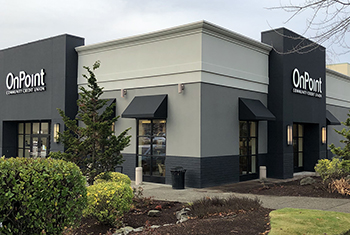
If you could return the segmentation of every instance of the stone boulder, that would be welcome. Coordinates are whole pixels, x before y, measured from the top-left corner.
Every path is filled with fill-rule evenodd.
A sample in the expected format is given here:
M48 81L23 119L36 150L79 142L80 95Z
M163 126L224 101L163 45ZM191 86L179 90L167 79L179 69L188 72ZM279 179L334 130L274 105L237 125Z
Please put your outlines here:
M310 177L306 177L302 179L301 178L300 185L304 186L302 185L311 185L317 182L316 181L314 178Z
M151 210L148 212L148 216L153 217L160 217L161 216L161 212L158 210Z
M181 223L187 221L189 216L188 214L190 210L189 208L184 208L180 211L177 211L176 213L177 223Z

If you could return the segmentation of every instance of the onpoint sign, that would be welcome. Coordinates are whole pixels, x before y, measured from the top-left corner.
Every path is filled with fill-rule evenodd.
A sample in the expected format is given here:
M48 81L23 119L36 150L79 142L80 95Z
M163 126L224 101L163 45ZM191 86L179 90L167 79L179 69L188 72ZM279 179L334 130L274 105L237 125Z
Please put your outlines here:
M304 74L300 74L299 70L296 67L293 71L292 76L292 82L294 87L292 91L294 93L295 93L322 98L322 80L321 78L317 79L314 79L310 77L309 73L305 71Z
M24 71L20 71L17 77L14 74L10 72L6 77L6 86L8 90L6 91L6 95L12 95L24 93L41 92L46 90L45 83L44 79L45 73L44 69L41 69L41 71L37 73L33 74L28 74Z

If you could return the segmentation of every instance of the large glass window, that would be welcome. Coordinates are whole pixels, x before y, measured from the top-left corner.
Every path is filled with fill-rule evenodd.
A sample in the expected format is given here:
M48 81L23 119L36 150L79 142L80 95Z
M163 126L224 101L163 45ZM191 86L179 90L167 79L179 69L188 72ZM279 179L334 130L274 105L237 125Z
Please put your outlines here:
M257 129L257 122L249 121L240 121L239 144L239 168L241 176L250 175L257 175L257 152L258 154L257 148L258 144Z
M304 128L303 124L298 124L294 123L293 126L293 145L294 163L294 167L295 171L299 171L303 170L303 152Z
M18 123L18 157L47 157L49 153L50 133L49 126L50 128L50 122L37 122L22 122Z
M149 181L157 181L156 177L165 177L165 167L166 145L166 120L151 119L139 119L138 122L138 132L137 139L138 143L137 148L137 156L138 166L141 166L143 169L143 175L151 177Z

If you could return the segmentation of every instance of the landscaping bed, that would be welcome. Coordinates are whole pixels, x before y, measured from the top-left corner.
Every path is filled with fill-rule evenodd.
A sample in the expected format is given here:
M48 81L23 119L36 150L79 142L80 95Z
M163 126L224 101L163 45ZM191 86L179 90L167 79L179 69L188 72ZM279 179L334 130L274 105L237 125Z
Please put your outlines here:
M335 192L331 193L327 187L327 184L323 184L321 177L312 177L316 182L310 185L300 185L301 179L289 181L288 182L270 183L267 182L265 183L257 181L251 182L243 182L210 188L213 189L220 190L224 192L228 192L245 193L261 195L287 196L300 196L311 197L334 198L345 198L350 199L350 197L345 195L340 194Z
M177 202L172 202L148 199L145 199L146 203L136 203L137 206L124 215L123 222L125 226L130 226L134 228L143 227L145 229L141 232L132 232L128 234L249 234L266 234L265 231L270 231L269 220L269 213L273 210L258 206L245 210L243 209L238 211L227 213L214 213L202 218L194 217L185 222L176 224L177 220L175 213L188 205ZM72 231L68 234L85 235L112 234L116 230L104 225L98 224L96 220L84 218L80 227L74 231ZM153 209L159 209L161 212L159 217L151 217L147 215L148 211ZM152 225L169 225L167 226L162 226L156 229L151 228Z
M128 234L266 234L270 231L269 218L269 213L273 210L261 207L250 208L245 208L232 213L213 213L203 218L194 217L183 223L176 224L176 218L175 213L188 205L183 203L163 201L148 199L139 200L131 210L124 215L123 224L136 228L141 226L145 228L142 232L133 232ZM216 187L211 188L226 192L249 193L253 194L283 196L303 196L333 198L350 198L349 196L343 196L337 193L330 193L319 177L313 177L316 181L314 184L301 186L299 180L277 183L246 182ZM113 234L114 230L107 226L101 225L92 219L82 219L82 226L70 234L88 234L95 235L100 234ZM159 217L149 217L147 214L150 209L158 209L162 212ZM151 228L152 225L163 225L165 224L172 224L167 226L162 226L156 229Z

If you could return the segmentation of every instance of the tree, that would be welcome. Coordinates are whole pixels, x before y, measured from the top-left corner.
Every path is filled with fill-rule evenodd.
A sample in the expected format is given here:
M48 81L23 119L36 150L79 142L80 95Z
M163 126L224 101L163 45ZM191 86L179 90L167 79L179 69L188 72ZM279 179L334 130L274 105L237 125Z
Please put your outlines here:
M282 9L293 14L291 16L287 21L288 22L300 14L307 11L311 13L308 20L304 35L309 31L313 31L315 35L308 38L316 43L306 45L301 43L300 46L294 49L295 51L304 53L317 48L317 44L323 44L327 41L330 49L333 46L340 46L343 50L340 54L346 53L350 51L350 47L346 41L347 35L350 29L350 13L348 8L350 5L350 0L305 0L304 3L297 4L293 4L291 0L290 0L288 5L269 8L272 9Z
M84 66L88 73L89 77L85 74L82 76L88 80L88 89L81 86L77 104L79 109L76 119L71 119L65 115L64 111L57 109L64 122L65 128L64 133L59 133L59 139L64 144L65 152L52 153L50 156L73 162L79 166L84 174L87 178L90 185L92 185L96 176L102 172L114 171L116 166L123 162L121 151L129 145L131 136L127 136L129 128L122 132L119 136L115 136L111 126L118 120L119 116L111 118L115 104L108 107L100 115L98 111L105 106L107 101L100 98L103 93L103 89L97 83L94 71L100 67L100 61L94 63L92 71L89 67Z
M348 128L343 128L341 131L335 130L338 134L342 135L345 138L342 140L340 140L340 142L345 144L346 145L342 148L343 147L334 147L336 146L332 143L330 146L332 153L336 155L336 157L346 160L350 160L350 114L348 114L348 117L346 121L341 123L347 127Z

